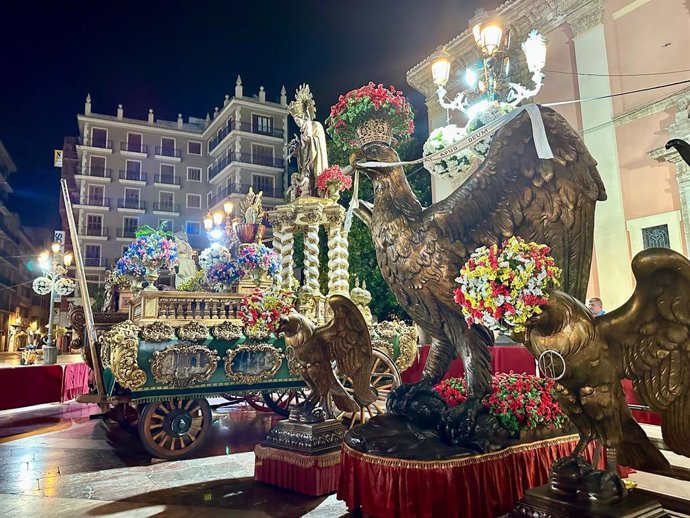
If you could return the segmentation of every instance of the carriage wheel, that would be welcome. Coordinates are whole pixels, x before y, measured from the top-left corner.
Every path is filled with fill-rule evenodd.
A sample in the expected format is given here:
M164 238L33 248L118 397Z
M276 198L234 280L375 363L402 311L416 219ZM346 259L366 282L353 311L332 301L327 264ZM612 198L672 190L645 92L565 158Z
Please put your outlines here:
M281 416L288 417L290 412L289 407L292 404L299 404L305 402L307 395L306 389L286 389L288 390L277 391L269 393L263 393L263 399L265 403L272 411Z
M371 404L360 408L359 412L354 414L349 412L343 412L336 408L330 399L331 408L337 419L346 423L350 429L358 424L366 422L373 416L385 413L387 395L394 389L401 385L401 378L398 370L393 361L384 353L377 349L373 349L374 362L371 375L371 386L375 389L378 394L378 398ZM353 396L352 382L350 378L340 374L336 370L336 374L347 392Z
M119 403L114 406L109 408L107 412L105 412L105 419L115 422L123 429L127 431L135 431L137 427L137 423L139 418L138 409L127 403Z
M203 444L211 427L212 421L210 406L205 399L176 399L172 400L148 403L141 412L139 420L139 431L144 447L152 456L170 460L175 460L191 454L200 448Z
M249 394L245 396L245 400L251 407L257 411L262 412L272 412L273 410L269 407L261 396L261 394Z

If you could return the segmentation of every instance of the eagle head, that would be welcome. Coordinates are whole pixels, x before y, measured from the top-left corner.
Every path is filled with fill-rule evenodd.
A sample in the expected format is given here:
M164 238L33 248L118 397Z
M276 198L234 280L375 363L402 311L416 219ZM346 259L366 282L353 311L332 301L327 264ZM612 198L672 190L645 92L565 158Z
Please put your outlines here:
M356 150L350 155L350 164L353 169L358 169L364 172L372 180L386 175L392 168L373 168L363 167L358 164L369 162L399 162L400 159L396 151L390 145L380 142L371 142Z

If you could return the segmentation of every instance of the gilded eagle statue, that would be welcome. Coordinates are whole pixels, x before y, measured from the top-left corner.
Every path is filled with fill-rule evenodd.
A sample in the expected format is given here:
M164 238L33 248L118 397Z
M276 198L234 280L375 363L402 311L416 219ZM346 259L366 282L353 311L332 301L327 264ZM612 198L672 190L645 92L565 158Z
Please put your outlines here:
M651 248L637 254L631 264L637 284L631 297L623 306L600 317L594 317L582 303L559 291L552 292L544 311L528 324L523 336L525 344L535 357L554 350L562 356L564 365L563 376L557 381L560 404L576 426L581 438L574 455L583 451L589 441L600 437L608 450L616 450L618 463L647 471L670 472L669 463L652 443L631 416L619 381L624 378L631 379L636 396L662 417L661 428L665 444L676 453L690 457L690 260L670 249Z
M431 349L424 370L423 382L432 383L440 379L455 355L462 356L473 406L480 407L478 399L490 392L491 378L490 335L478 327L468 328L453 295L460 268L476 248L500 243L514 235L530 241L548 244L563 270L561 281L564 290L579 299L585 298L592 253L595 203L606 199L605 189L593 159L579 137L562 116L543 106L540 111L554 159L539 159L535 148L530 118L527 113L520 114L494 135L488 156L470 178L446 198L424 209L411 190L402 167L371 168L357 165L367 161L400 162L397 153L387 144L372 141L350 155L351 166L364 172L372 181L374 190L373 206L361 202L356 214L370 227L378 264L383 276L399 303L425 332L432 337Z
M328 300L334 316L327 324L315 328L311 321L294 311L281 319L277 332L284 334L286 348L292 348L301 368L303 377L311 391L301 410L303 415L308 415L319 405L328 419L334 417L328 401L329 394L336 407L342 411L356 413L360 408L372 404L378 396L371 387L370 382L374 359L371 340L367 324L357 306L345 296L333 295ZM332 362L337 366L338 372L347 375L352 381L353 396L347 392L334 373Z

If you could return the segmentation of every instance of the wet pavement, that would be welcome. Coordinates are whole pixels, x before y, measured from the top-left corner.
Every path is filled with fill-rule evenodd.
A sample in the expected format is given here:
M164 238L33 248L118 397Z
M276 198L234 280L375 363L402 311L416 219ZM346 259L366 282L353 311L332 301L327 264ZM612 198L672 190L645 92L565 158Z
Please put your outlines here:
M352 516L335 496L313 498L254 482L254 446L261 441L278 418L275 414L256 411L244 403L228 406L214 413L215 420L206 443L194 458L176 461L153 460L140 443L135 429L124 429L116 424L88 418L99 411L96 406L72 403L45 405L28 409L0 412L0 494L2 515L17 517L64 516L137 517L227 516L288 518L302 516L331 518Z

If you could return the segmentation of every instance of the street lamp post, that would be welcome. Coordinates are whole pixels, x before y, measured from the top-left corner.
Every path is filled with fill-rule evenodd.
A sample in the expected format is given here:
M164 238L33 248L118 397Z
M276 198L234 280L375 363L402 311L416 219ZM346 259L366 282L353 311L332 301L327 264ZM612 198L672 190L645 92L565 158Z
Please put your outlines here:
M209 212L203 221L205 230L212 245L217 244L221 244L229 250L239 241L234 227L238 220L232 218L233 206L232 202L226 201L223 206L223 211L217 211L213 213Z
M44 364L55 364L57 361L57 353L56 348L52 343L53 314L55 295L66 296L73 292L75 284L73 280L65 276L67 269L71 265L73 257L71 253L62 254L60 242L54 242L51 247L52 254L46 251L39 256L39 262L43 275L35 279L33 283L33 290L40 295L50 294L47 342L43 347L43 360Z

